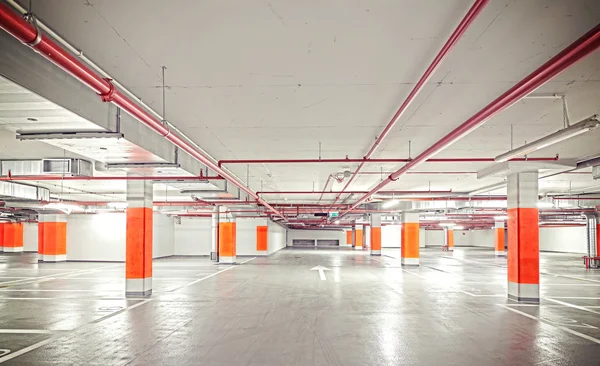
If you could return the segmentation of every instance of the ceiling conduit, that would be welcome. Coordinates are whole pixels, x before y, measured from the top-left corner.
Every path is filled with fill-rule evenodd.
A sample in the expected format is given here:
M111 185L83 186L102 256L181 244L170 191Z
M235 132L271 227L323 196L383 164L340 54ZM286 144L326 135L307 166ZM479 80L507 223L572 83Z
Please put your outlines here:
M284 220L286 219L280 213L250 189L227 172L222 169L207 156L177 134L172 133L169 127L153 116L147 111L115 88L110 79L101 77L48 37L43 35L39 27L30 24L22 18L5 4L0 3L0 27L8 33L41 55L45 58L89 87L99 95L103 102L111 102L119 107L181 149L252 197L260 204L266 207Z
M600 23L584 35L522 80L441 139L404 166L389 176L369 192L359 199L347 210L339 215L342 216L347 214L391 182L396 180L409 170L417 166L468 134L483 124L492 117L513 105L533 91L566 69L596 50L600 47Z
M373 145L364 157L366 159L370 159L373 154L395 125L399 119L422 89L427 82L431 77L439 66L483 9L487 4L489 0L476 0L465 16L461 21L457 27L421 77L390 121L379 136ZM345 190L349 187L352 182L358 175L361 169L366 165L363 161L358 167L352 176L348 180L342 191L335 199L333 203L336 203Z

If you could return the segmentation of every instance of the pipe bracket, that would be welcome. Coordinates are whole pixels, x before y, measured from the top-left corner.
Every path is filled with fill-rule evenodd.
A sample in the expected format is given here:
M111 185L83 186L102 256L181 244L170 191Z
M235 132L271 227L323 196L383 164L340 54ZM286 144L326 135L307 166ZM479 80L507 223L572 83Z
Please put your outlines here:
M112 83L112 79L108 78L103 78L103 80L107 81L109 85L109 91L105 93L98 93L98 94L103 102L112 102L114 99L114 95L116 91L114 84Z
M33 26L36 32L36 36L32 41L28 42L22 42L26 45L32 48L36 46L41 42L42 38L42 33L35 16L33 13L29 12L24 14L23 15L23 19L27 22Z

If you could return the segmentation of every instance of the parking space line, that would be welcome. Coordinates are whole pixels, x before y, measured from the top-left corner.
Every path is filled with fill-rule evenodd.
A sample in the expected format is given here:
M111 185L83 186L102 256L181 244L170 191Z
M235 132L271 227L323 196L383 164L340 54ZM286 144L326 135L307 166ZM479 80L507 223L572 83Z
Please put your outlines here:
M237 267L235 266L231 266L229 267L224 269L206 276L191 282L187 284L168 291L166 292L174 292L202 281L206 279L210 278L226 271L227 271ZM255 259L257 258L255 257L243 261L239 264L243 264Z
M600 312L596 311L580 306L565 302L557 300L550 298L545 298L545 299L556 303L559 304L573 308L589 312L596 314L600 314Z
M0 329L0 334L52 334L60 331L43 330L29 329Z
M521 315L526 317L555 327L564 331L572 334L595 343L600 344L600 340L585 334L576 331L560 325L553 323L552 322L526 313L512 308L503 304L496 304L499 306L510 311Z

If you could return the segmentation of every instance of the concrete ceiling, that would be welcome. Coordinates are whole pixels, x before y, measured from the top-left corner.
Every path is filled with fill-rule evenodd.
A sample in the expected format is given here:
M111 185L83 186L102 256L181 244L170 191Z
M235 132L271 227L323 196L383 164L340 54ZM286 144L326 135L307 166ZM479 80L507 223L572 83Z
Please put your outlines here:
M55 0L32 2L38 17L160 113L162 107L161 66L166 66L167 118L216 159L275 159L363 157L469 7L472 0L287 1L281 0L263 1ZM407 158L409 140L412 157L421 152L594 26L600 22L600 3L596 0L496 0L490 2L400 120L373 158ZM514 147L560 129L563 125L561 100L525 99L491 120L458 143L441 152L438 157L493 157L510 149L512 124ZM566 93L572 121L600 112L600 52L596 52L539 89L536 93ZM329 174L355 169L357 164L258 165L251 165L249 186L256 191L323 189ZM389 185L389 189L467 191L498 182L501 178L477 179L475 172L491 165L487 163L423 164L417 172L467 172L459 174L410 174ZM535 157L583 158L600 154L600 131L595 131L531 154ZM544 180L540 187L548 191L593 185L590 173L563 175ZM380 181L380 174L364 174L351 186L352 190L367 190ZM367 164L365 172L393 171L401 167L396 164ZM264 197L275 200L315 200L318 196L279 196ZM246 165L230 165L231 171L245 179ZM328 186L339 191L346 182ZM324 196L326 202L336 197Z

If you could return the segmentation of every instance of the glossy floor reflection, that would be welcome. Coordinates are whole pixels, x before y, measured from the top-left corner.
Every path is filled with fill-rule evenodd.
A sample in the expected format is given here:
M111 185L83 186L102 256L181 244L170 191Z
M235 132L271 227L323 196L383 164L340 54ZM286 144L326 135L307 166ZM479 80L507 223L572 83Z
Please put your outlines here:
M506 300L506 259L496 259L491 249L457 248L454 253L441 252L438 247L422 250L421 266L401 268L398 249L384 249L382 257L370 257L368 253L348 250L308 250L286 249L266 258L240 258L246 263L235 266L217 266L205 258L169 258L154 261L154 294L147 298L124 298L124 265L120 263L83 263L37 264L34 254L0 254L0 363L19 365L436 365L594 365L600 356L600 271L584 269L579 255L541 253L541 305L520 304ZM314 266L325 266L324 280Z

